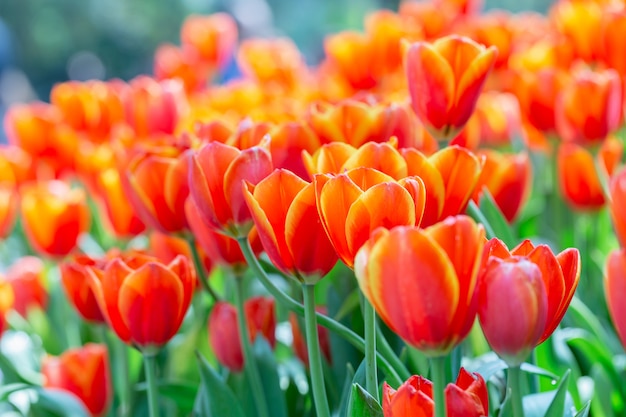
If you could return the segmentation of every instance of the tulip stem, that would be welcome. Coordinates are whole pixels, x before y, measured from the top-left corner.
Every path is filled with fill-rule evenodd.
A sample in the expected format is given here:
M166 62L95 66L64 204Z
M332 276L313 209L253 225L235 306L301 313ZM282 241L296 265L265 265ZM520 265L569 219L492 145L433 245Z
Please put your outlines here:
M279 302L292 311L300 316L304 316L304 306L277 287L269 278L254 255L247 238L241 238L238 241L243 254L249 266L270 294ZM325 315L317 312L316 317L320 324L339 335L363 353L365 349L365 342L360 336L340 323ZM388 379L389 383L396 386L400 386L403 381L396 370L390 364L392 361L382 355L380 351L376 355L381 367Z
M149 412L149 417L159 417L158 404L158 392L156 376L156 367L155 354L151 353L144 353L145 372L146 376Z
M435 408L435 417L446 417L447 413L446 408L445 396L446 376L446 356L440 356L431 358L431 377L433 384L433 389Z
M378 402L379 400L376 355L376 315L373 307L365 297L361 293L361 299L363 311L365 348L366 391Z
M521 372L519 364L518 366L511 366L508 368L507 381L507 385L510 397L511 403L512 401L513 417L524 417L524 412L523 408L522 395L520 387Z
M197 276L205 290L206 290L216 303L220 299L216 292L212 288L200 257L197 247L195 239L192 235L186 239L191 252L196 273Z
M305 325L307 346L312 384L312 389L316 412L317 417L330 417L330 412L326 392L323 371L323 366L320 351L315 304L315 285L303 285L305 316Z
M235 302L237 310L237 315L239 336L244 356L244 369L251 388L254 400L259 417L269 417L268 409L261 379L250 341L250 339L244 305L244 280L242 276L237 276L235 279L236 285L235 298Z

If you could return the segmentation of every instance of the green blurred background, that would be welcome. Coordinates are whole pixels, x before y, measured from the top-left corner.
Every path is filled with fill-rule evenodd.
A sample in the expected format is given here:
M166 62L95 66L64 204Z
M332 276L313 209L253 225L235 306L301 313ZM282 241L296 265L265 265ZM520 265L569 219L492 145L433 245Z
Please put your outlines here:
M191 13L208 14L217 11L226 11L237 19L242 37L261 36L287 36L295 40L309 62L315 62L322 55L322 41L324 34L348 28L361 28L364 14L374 9L383 8L397 9L399 0L0 0L0 117L9 104L37 99L47 100L52 84L70 79L107 79L116 77L129 79L141 73L151 73L152 55L158 44L165 42L178 43L179 29L184 18ZM485 8L502 8L516 11L521 9L543 11L548 7L548 0L517 1L513 0L486 0Z

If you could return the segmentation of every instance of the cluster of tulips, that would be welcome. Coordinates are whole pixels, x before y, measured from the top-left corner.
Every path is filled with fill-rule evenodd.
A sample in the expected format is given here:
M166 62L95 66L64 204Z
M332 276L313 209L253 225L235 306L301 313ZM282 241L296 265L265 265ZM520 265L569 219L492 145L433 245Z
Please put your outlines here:
M322 62L310 67L290 39L238 39L236 22L229 15L191 16L182 24L180 45L163 45L155 52L154 75L129 80L66 82L54 86L49 101L13 106L3 122L11 144L0 147L0 256L4 270L0 280L0 413L45 416L210 416L214 417L361 416L618 416L626 412L626 361L620 341L626 344L626 250L617 248L626 241L626 170L621 169L626 63L626 4L618 0L558 0L546 16L530 13L482 12L479 0L436 0L402 3L398 12L383 10L368 14L362 30L327 35ZM224 66L235 58L242 77L218 83Z

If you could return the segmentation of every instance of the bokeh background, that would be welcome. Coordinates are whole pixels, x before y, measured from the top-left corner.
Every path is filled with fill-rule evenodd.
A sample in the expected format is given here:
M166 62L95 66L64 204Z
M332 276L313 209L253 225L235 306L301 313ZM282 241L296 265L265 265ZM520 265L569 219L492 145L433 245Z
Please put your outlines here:
M164 42L179 43L179 30L185 17L193 13L207 14L219 11L229 12L238 21L241 38L287 36L296 42L309 63L315 63L322 56L322 41L325 34L346 29L361 29L364 15L370 11L381 8L397 9L400 0L0 0L0 119L10 104L35 100L48 100L50 90L55 83L72 79L77 80L119 78L127 80L139 74L152 72L152 57L157 46ZM530 10L545 12L549 6L549 0L485 0L485 9L499 8L513 11ZM6 141L4 133L0 128L0 141Z

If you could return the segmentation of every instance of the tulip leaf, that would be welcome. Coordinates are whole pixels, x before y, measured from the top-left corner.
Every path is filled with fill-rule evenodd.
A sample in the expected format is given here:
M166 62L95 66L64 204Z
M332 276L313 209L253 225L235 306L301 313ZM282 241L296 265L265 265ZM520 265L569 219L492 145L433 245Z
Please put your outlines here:
M383 412L380 405L362 386L355 382L352 386L350 399L348 405L348 410L347 417L383 417Z
M30 411L36 415L40 415L44 412L47 417L89 417L90 414L81 401L75 396L63 390L57 389L49 389L39 388L37 391L37 400L31 404Z
M179 413L186 415L190 414L194 407L195 399L198 392L198 385L196 384L177 381L166 381L162 380L157 383L159 395L167 398L173 401L178 409ZM136 391L147 391L147 383L144 382L136 386Z
M588 401L583 407L575 416L576 417L588 417L590 410L590 401Z
M591 406L594 415L599 415L607 417L611 417L615 416L613 409L612 398L613 388L611 380L606 371L600 364L594 364L591 369L590 375L594 383L594 391L592 399Z
M278 366L271 347L266 339L262 337L257 337L254 344L253 349L262 384L270 415L274 417L287 417L287 409L284 392L281 390L279 378L277 371Z
M339 321L345 317L350 313L357 307L359 306L360 302L360 289L356 288L346 297L336 313L335 312L334 319L337 321Z
M200 374L203 385L197 394L200 396L205 394L205 398L196 399L196 406L201 408L205 412L200 412L197 407L194 411L198 415L216 417L222 416L239 417L245 417L244 413L235 395L225 382L215 371L201 354L197 353L198 360L200 367Z
M496 236L504 242L509 248L513 248L517 243L510 226L490 193L486 187L483 187L479 201L479 207L485 218L491 227Z
M497 373L507 369L507 364L502 360L495 356L494 359L484 363L478 368L474 371L482 376L485 381L488 381L491 377Z
M498 412L498 417L513 417L513 408L511 398L511 390L507 388L506 395L502 403Z
M556 380L559 378L556 374L538 366L528 363L523 363L520 368L524 372L548 378L552 380Z
M354 369L351 364L347 364L346 368L346 376L343 387L340 402L338 407L337 414L341 417L347 416L348 406L352 389L352 381L355 373Z
M6 401L11 394L15 392L23 390L23 389L32 388L32 385L21 383L13 383L0 386L0 402Z
M526 395L523 399L524 409L526 417L573 417L572 411L574 407L573 401L567 390L570 374L569 369L562 378L556 390L536 394Z

